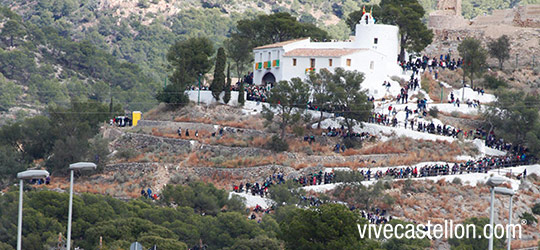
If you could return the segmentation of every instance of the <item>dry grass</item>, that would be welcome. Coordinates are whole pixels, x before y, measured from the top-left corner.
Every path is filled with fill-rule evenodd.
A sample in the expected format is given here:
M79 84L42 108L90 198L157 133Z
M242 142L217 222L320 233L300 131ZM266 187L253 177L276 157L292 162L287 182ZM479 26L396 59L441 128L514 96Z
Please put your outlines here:
M230 127L249 129L257 129L261 130L264 129L263 121L261 118L254 116L244 117L238 118L241 120L224 120L214 119L217 117L193 117L188 115L186 116L179 116L174 118L174 122L189 122L209 124L215 124L223 126Z
M428 93L430 98L436 103L440 103L441 101L441 89L443 89L443 102L447 102L445 101L448 100L448 95L450 94L451 90L450 88L443 88L437 81L433 79L433 76L427 71L423 74L421 83L422 85L422 89L423 89Z
M331 148L327 145L323 145L319 142L315 142L311 144L308 142L302 140L296 139L290 139L292 140L287 140L287 142L289 146L289 152L301 153L305 153L307 149L308 150L311 150L313 154L319 155L322 154L328 154L332 152Z
M344 156L349 156L358 155L362 154L362 151L358 149L345 149L347 150L343 153L341 154Z

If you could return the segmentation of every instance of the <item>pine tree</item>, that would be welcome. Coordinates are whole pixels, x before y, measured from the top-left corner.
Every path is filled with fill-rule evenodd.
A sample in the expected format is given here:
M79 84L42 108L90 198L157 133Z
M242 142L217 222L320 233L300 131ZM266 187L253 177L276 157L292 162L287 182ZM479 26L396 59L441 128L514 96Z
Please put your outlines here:
M480 41L474 38L465 38L458 47L458 51L463 59L463 63L464 77L467 76L470 80L470 87L474 89L474 79L482 75L486 68L486 62L487 52L482 46Z
M220 46L217 53L215 66L214 73L214 78L212 82L210 87L212 92L213 97L218 101L220 100L220 95L223 91L225 87L225 77L224 73L226 61L226 57L224 48Z
M228 104L231 98L231 88L232 80L230 76L230 64L228 64L227 71L227 82L225 86L225 94L223 98L224 103L227 104Z
M489 41L488 46L490 55L495 58L499 61L499 67L502 71L503 67L503 64L505 60L509 59L510 55L509 53L510 49L510 41L508 36L504 35L495 40L490 42Z
M241 106L243 106L245 102L244 93L244 83L243 78L240 82L238 94L238 104Z

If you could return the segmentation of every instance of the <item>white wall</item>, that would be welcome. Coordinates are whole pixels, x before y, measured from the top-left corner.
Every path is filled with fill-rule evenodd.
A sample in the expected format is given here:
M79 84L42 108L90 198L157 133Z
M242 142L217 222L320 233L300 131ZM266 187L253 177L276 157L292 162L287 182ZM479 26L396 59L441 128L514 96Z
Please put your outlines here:
M213 97L211 91L207 90L201 90L200 93L200 102L209 105L218 103ZM231 91L231 98L228 104L230 105L237 106L238 104L238 91ZM185 92L189 95L189 97L190 101L197 102L198 100L198 91L196 90L190 90ZM220 96L220 100L219 103L224 103L222 100L225 93L223 91ZM244 93L244 100L246 100L247 95L248 94Z
M356 25L356 36L354 42L355 46L361 48L366 48L375 50L387 56L387 59L397 63L397 56L399 53L399 42L398 37L399 33L399 29L397 26L377 24L366 24L362 22ZM378 38L378 43L374 45L374 38Z
M252 70L254 74L254 84L262 84L262 79L266 73L272 73L275 77L278 82L282 77L282 66L281 68L283 54L286 52L283 48L270 48L268 49L254 50L254 62L252 66ZM271 64L273 60L280 60L280 67L272 67L269 69L264 68L264 63L269 60ZM260 62L263 63L263 69L255 69L255 64ZM270 52L270 57L269 55Z

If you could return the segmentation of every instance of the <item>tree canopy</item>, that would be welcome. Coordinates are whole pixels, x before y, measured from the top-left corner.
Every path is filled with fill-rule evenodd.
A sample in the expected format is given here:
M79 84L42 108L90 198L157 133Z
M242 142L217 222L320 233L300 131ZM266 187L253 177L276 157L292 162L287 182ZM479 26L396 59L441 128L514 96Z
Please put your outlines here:
M167 58L171 66L172 74L170 78L171 83L158 93L156 97L159 101L167 103L176 106L185 106L190 100L184 92L190 86L196 83L197 80L211 69L212 65L210 58L214 51L213 46L209 39L204 37L200 38L193 38L183 41L179 41L170 47Z
M373 107L373 103L369 101L365 91L362 91L361 84L364 80L364 76L363 73L356 71L347 71L342 68L336 68L334 74L328 75L330 84L329 89L329 93L332 97L331 102L334 108L334 112L343 117L345 125L351 133L356 122L367 121Z
M286 128L291 125L294 124L300 120L302 114L307 106L309 98L309 85L307 84L299 78L294 78L289 81L281 81L275 84L275 86L269 91L268 101L271 105L271 109L264 107L264 111L269 122L273 121L274 113L279 115L277 123L281 131L280 136L282 140L285 136Z
M497 39L489 42L488 44L489 52L490 55L495 58L499 61L499 67L502 71L504 61L508 59L510 56L509 51L510 53L510 43L509 38L507 35L503 35Z
M474 79L482 75L486 68L486 60L487 52L482 46L480 41L474 38L466 38L459 44L458 49L460 55L463 59L463 64L464 76L466 75L470 80L471 89L474 87Z
M220 101L220 95L223 91L225 88L226 82L226 78L224 73L227 57L225 53L224 47L220 47L217 52L216 58L215 60L214 75L210 88L212 92L212 95L216 101Z
M421 52L427 45L431 44L433 38L433 34L422 21L425 14L424 8L419 4L418 0L381 0L379 6L373 6L373 17L380 23L385 24L396 25L399 27L400 43L401 50L399 56L400 61L404 60L405 51L414 52ZM355 26L360 20L362 16L362 12L361 10L350 13L346 21L346 22L352 31L355 31Z
M317 27L311 23L304 23L300 22L290 14L285 12L279 12L268 15L260 15L253 19L245 19L237 22L237 31L231 34L231 38L235 43L244 44L250 51L255 47L263 45L286 41L298 38L305 38L309 37L321 41L330 38L327 33L327 32Z

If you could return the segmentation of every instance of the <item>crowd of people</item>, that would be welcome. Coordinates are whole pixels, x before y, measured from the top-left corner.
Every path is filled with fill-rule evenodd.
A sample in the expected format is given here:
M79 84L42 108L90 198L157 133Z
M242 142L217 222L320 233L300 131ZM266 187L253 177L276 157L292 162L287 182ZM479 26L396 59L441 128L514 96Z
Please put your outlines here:
M360 212L362 217L363 218L367 219L370 224L375 224L379 225L380 224L385 224L392 220L392 216L388 215L386 210L377 208L371 212L367 212L363 210ZM353 208L352 206L351 211L355 210L354 206Z
M333 172L324 172L324 174L322 170L321 171L307 174L293 178L293 181L301 185L302 186L308 186L325 184L329 184L334 182L334 177L335 177Z
M114 119L110 119L109 123L112 127L112 125L117 125L115 126L121 127L132 126L132 119L126 116L116 116L118 117L114 117Z
M263 102L267 102L268 94L268 93L273 86L272 85L274 84L266 84L264 85L247 85L245 89L246 93L246 98L248 101Z
M254 196L257 195L263 197L268 197L268 188L273 185L285 183L284 174L280 172L273 174L269 176L260 184L257 182L253 183L247 182L244 186L243 182L238 185L233 185L233 191L237 193L241 193L245 191L245 193L250 193Z
M51 180L49 175L48 177L47 175L47 177L43 179L44 178L36 179L31 179L29 183L32 184L43 185L41 184L49 185Z
M409 178L428 177L446 175L452 175L474 173L486 173L490 170L511 167L526 163L527 159L526 155L521 155L484 157L484 158L477 160L472 160L462 163L457 163L451 164L447 163L443 164L430 164L420 167L387 168L386 170L371 171L371 169L361 170L360 174L364 176L365 180L377 180L388 176L392 178L399 179Z
M147 188L147 190L145 190L144 188L140 190L142 191L140 192L142 197L149 198L153 200L157 200L159 199L159 195L157 193L153 193L151 189L152 188Z
M439 58L435 57L431 57L424 55L415 59L410 55L408 61L401 61L400 65L404 71L408 70L412 70L413 72L418 73L418 70L421 69L424 71L428 70L431 72L435 70L441 69L445 69L454 70L461 67L464 61L460 58L456 59L457 58L452 58L450 54L443 55L441 54Z

